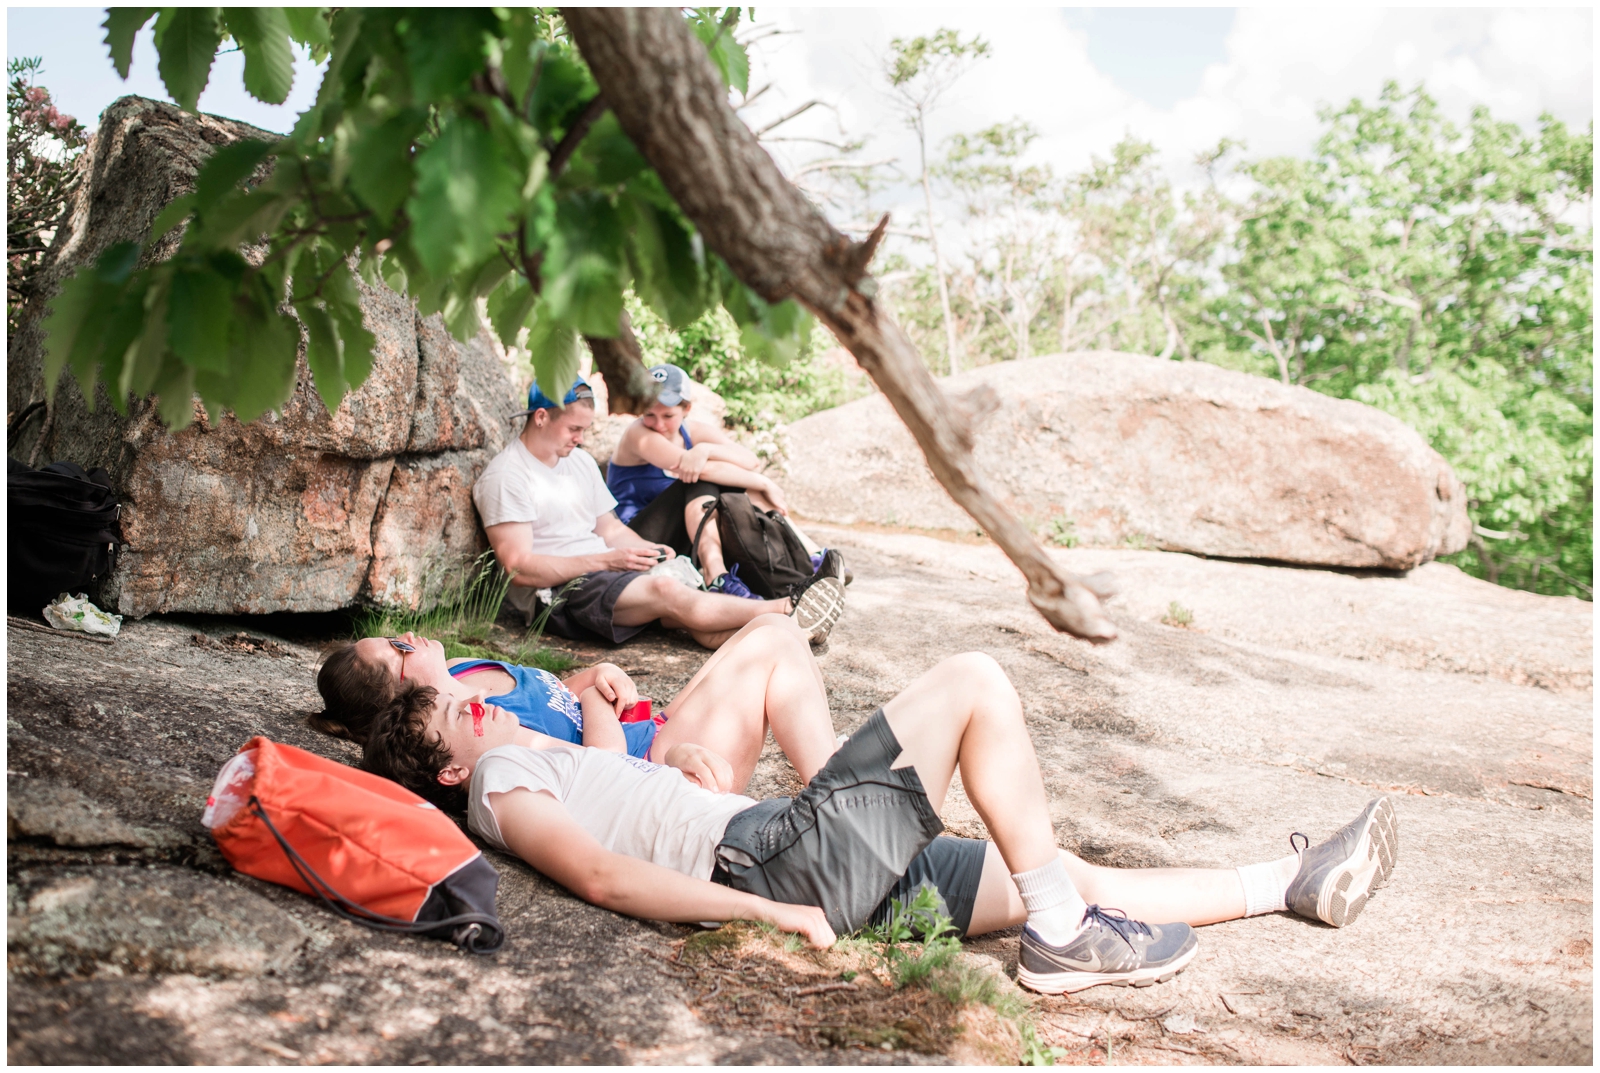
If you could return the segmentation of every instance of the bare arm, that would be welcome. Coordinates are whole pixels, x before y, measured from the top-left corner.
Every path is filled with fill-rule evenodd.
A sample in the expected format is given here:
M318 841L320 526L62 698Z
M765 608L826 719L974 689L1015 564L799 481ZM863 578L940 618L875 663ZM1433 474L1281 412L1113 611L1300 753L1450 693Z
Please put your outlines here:
M600 570L647 570L658 562L655 545L650 545L617 521L614 514L609 513L597 521L596 530L611 548L606 552L575 556L538 555L531 551L532 533L531 522L509 522L487 527L485 531L501 566L513 575L512 584L532 588L553 588L580 576ZM619 543L609 538L601 526L606 521L633 537L630 543Z
M548 793L519 789L489 795L489 804L509 848L530 865L590 904L635 917L675 922L757 920L804 935L813 946L826 949L836 939L821 909L774 902L606 850Z
M627 741L618 718L618 714L596 687L590 686L582 691L579 698L583 718L582 743L585 747L591 747L617 753L627 753Z

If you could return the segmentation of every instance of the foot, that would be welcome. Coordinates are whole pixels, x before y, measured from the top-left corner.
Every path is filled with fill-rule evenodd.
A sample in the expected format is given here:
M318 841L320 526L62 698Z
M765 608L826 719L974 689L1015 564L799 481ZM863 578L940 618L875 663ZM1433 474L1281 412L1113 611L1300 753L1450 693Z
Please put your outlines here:
M1069 993L1102 984L1142 987L1170 980L1194 958L1198 947L1192 928L1182 923L1151 925L1127 919L1121 911L1090 905L1084 916L1085 929L1065 946L1050 946L1029 927L1024 928L1019 959L1019 983L1042 994Z
M841 554L835 549L823 549L810 557L814 573L838 577L842 584L847 585L853 583L853 574L845 563Z
M1309 848L1309 838L1297 832L1290 839L1300 855L1300 866L1284 897L1288 908L1300 915L1342 928L1354 920L1377 889L1386 883L1393 870L1398 850L1398 824L1394 809L1384 796L1371 801L1362 814L1322 844Z
M790 613L813 645L824 641L842 613L844 602L844 587L839 578L818 573L804 583L803 587L791 597L792 609Z
M737 565L720 575L708 584L707 591L748 599L760 599L736 576Z

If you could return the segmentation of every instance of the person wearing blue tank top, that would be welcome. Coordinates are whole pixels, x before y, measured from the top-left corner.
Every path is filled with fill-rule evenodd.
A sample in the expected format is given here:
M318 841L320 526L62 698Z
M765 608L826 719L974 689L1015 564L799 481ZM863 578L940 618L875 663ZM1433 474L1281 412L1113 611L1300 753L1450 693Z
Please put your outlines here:
M681 769L700 784L738 793L749 783L769 730L794 761L814 771L837 748L820 672L804 630L788 615L762 614L734 634L650 720L624 723L619 719L640 700L637 686L621 668L605 662L560 679L540 669L487 659L446 659L443 643L408 632L392 638L367 638L341 647L325 658L316 682L327 710L307 720L314 729L366 745L369 732L408 690L420 685L454 702L474 702L484 710L504 710L547 745L568 744L598 748Z
M789 514L780 486L759 471L760 462L755 454L737 443L716 423L694 419L687 374L675 365L661 363L648 371L661 386L656 402L623 432L607 466L607 487L618 502L617 517L646 540L671 546L678 555L697 554L709 590L754 598L750 592L727 568L715 518L705 525L697 548L690 548L709 502L724 492L745 491L757 508ZM817 556L821 550L806 540L808 551Z

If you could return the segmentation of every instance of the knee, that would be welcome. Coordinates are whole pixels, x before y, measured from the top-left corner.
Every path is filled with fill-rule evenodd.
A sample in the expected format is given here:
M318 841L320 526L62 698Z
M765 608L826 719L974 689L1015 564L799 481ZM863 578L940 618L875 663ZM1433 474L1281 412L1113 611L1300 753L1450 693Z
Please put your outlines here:
M645 594L651 602L652 606L666 610L673 610L680 606L683 596L691 592L688 588L672 577L660 575L652 576L647 575L636 580L633 584L645 586Z
M1015 695L1015 689L1005 672L993 657L984 652L968 652L947 658L939 664L939 668L949 680L965 688L984 695Z

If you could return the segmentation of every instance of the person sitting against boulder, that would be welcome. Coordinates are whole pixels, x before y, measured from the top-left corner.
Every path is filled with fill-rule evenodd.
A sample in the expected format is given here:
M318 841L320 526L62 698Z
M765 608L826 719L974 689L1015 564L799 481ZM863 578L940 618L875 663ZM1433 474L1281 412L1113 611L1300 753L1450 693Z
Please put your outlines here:
M756 455L730 438L717 422L699 421L694 415L687 374L675 364L658 364L648 371L661 386L656 401L622 433L606 470L606 485L617 501L617 517L646 540L671 546L679 556L697 556L708 590L752 599L756 597L725 561L716 518L704 518L711 503L724 492L744 492L758 509L789 515L780 486L760 472ZM813 570L820 567L824 551L796 531L812 554Z
M975 935L1022 923L1018 979L1033 990L1054 995L1103 984L1143 986L1168 980L1191 962L1198 946L1191 927L1284 909L1340 927L1350 924L1392 872L1398 843L1395 810L1380 796L1330 839L1312 848L1301 834L1291 835L1291 856L1235 869L1116 869L1090 865L1056 846L1049 802L1015 689L992 657L972 652L944 660L877 711L811 776L799 796L762 801L713 792L693 777L637 759L538 738L506 712L412 683L373 725L362 764L447 809L466 810L470 830L594 905L642 918L680 922L756 920L802 935L817 948L890 913L890 899L910 900L920 887L933 887L958 934ZM956 772L994 841L942 837L941 810ZM821 690L821 683L801 681L796 688Z
M836 554L827 558L799 592L783 600L740 599L724 593L699 591L670 576L647 574L655 565L675 556L673 548L646 540L621 522L594 459L578 448L594 419L593 392L580 377L559 404L531 385L525 425L520 435L492 460L475 483L472 495L499 563L513 577L506 600L532 620L540 590L563 590L551 598L550 629L573 640L594 637L619 645L653 622L687 631L704 647L715 648L760 614L792 614L814 643L824 640L843 609L843 567Z
M790 617L768 614L745 626L707 660L671 702L647 719L619 722L640 697L628 674L611 663L602 663L561 680L544 670L498 661L468 658L446 659L442 643L409 632L393 638L369 638L338 646L324 659L316 680L326 709L307 718L311 728L365 746L382 715L408 690L425 687L450 700L497 706L542 740L599 748L677 767L706 786L725 791L742 791L749 783L769 730L799 771L815 774L836 746L818 665L803 634Z

